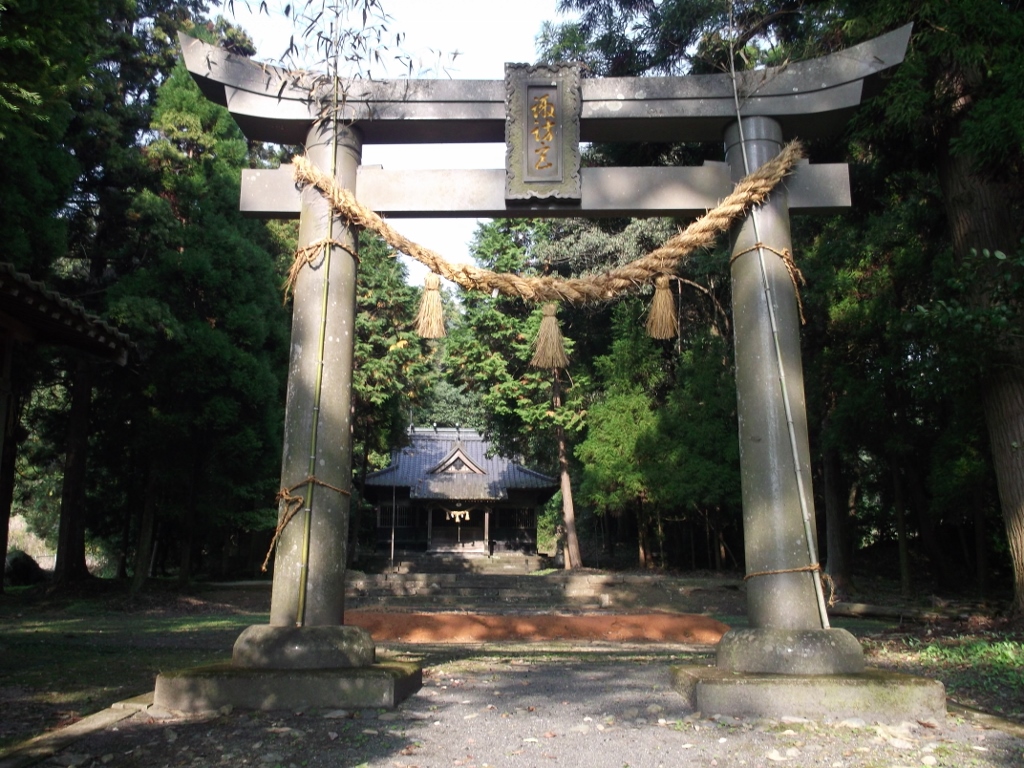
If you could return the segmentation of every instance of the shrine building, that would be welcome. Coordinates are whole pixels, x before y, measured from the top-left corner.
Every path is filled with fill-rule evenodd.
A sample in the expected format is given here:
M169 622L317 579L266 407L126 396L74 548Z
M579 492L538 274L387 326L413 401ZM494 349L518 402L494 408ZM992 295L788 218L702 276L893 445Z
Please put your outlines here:
M502 455L492 455L489 443L475 430L455 428L414 427L409 432L410 445L393 452L391 463L387 468L367 475L364 492L374 506L376 515L376 544L378 551L390 548L393 539L395 550L472 554L491 554L497 552L535 553L537 549L537 510L552 497L559 486L557 479L526 468Z

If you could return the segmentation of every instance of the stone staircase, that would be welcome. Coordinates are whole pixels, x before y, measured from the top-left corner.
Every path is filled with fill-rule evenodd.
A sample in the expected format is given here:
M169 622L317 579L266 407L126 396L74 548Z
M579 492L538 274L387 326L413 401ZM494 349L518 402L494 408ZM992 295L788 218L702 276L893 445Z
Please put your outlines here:
M379 554L362 555L355 565L355 570L377 574L484 574L525 575L552 568L555 564L553 559L543 554L506 553L489 556L482 553L458 553L446 552L416 553L398 552L393 562L388 556Z
M525 574L463 572L459 573L396 573L370 574L352 571L348 574L346 606L351 609L399 611L463 611L477 613L525 613L626 611L726 612L742 598L742 582L732 579L687 578L675 576L589 572L568 574L562 571Z

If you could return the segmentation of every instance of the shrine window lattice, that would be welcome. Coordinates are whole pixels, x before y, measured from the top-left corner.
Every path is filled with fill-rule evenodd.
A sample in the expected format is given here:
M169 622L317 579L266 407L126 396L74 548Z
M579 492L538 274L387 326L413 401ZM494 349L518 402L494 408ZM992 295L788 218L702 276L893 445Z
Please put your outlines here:
M520 508L518 509L501 510L499 523L500 527L510 529L528 530L533 528L536 524L535 516L533 510L528 508Z
M411 527L412 523L410 509L405 506L398 506L396 511L390 505L386 506L381 506L378 511L378 527L391 527L402 528ZM394 524L392 521L394 512Z

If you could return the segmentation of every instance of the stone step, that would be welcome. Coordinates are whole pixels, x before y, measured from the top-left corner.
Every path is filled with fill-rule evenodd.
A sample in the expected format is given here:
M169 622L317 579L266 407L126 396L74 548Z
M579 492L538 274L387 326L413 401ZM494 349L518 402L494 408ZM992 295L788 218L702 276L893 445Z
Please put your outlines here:
M563 600L538 600L534 595L518 595L495 597L485 600L468 600L462 597L442 594L430 596L412 596L397 599L392 596L358 595L349 596L346 601L346 605L385 605L397 607L410 606L440 606L474 608L484 607L488 605L520 606L527 605L546 608L561 606L601 605L602 601L598 598Z
M505 572L528 573L551 567L551 559L544 555L522 555L505 553L488 557L485 553L432 553L407 556L400 554L392 561L390 557L377 554L361 556L355 566L367 572L380 573L388 572L411 573L501 573Z
M426 574L373 574L351 571L347 577L346 606L401 611L449 610L486 613L506 611L548 613L559 611L627 610L641 608L645 610L680 610L721 612L721 606L730 606L735 610L738 601L742 601L743 581L736 578L689 577L670 574L648 574L592 572L576 573L557 572L531 576L470 573ZM217 585L270 590L270 580Z

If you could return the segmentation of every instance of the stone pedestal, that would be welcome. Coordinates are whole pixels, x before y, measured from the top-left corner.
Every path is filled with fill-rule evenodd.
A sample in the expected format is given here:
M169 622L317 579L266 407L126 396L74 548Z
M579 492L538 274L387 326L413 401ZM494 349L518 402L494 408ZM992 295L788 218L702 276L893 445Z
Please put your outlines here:
M214 711L224 707L270 710L280 709L393 707L422 687L421 669L418 664L389 662L376 663L372 638L365 629L349 626L286 627L255 625L244 630L234 645L232 662L159 674L153 703L168 709L190 712Z
M416 663L382 662L367 667L322 669L270 669L244 668L231 664L212 665L158 675L153 703L167 709L189 712L215 711L226 706L243 709L304 711L313 708L392 708L422 687L421 669Z
M236 667L267 669L333 669L367 667L375 662L375 648L370 634L362 628L349 626L284 627L264 625L255 625L247 628L236 641L233 649L232 662Z
M856 674L862 672L865 666L862 648L854 636L844 629L823 629L797 630L762 628L732 629L721 638L716 651L716 665L720 669L736 673L756 673L802 675Z
M718 714L742 717L780 718L785 716L802 717L822 722L835 722L855 717L871 722L894 723L919 720L942 722L946 714L945 691L941 682L902 674L876 670L866 670L857 674L832 674L828 675L737 673L717 667L680 667L672 667L673 686L686 700L689 706L705 715Z

